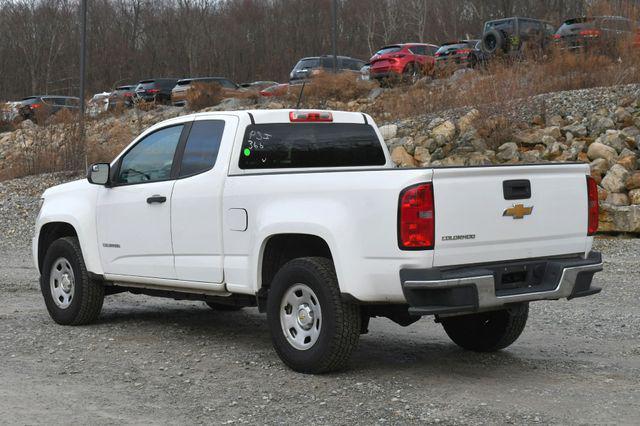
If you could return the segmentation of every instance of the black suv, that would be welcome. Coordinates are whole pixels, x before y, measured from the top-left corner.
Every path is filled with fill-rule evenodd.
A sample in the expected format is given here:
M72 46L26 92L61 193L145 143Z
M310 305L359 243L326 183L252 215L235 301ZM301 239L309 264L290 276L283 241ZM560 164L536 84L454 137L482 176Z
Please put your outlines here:
M176 85L179 79L173 78L159 78L153 79L143 80L139 82L135 90L137 98L148 102L151 101L163 102L168 103L171 99L171 94L172 90Z
M33 121L43 120L55 114L62 109L66 109L75 111L79 110L79 103L80 99L76 97L45 95L38 96L32 96L22 99L18 107L18 114L24 119L30 119Z
M301 58L290 73L290 82L305 80L310 78L324 71L332 71L334 58L332 55L323 55L325 56ZM365 64L365 61L345 56L337 56L337 70L340 72L347 71L357 73L359 76L360 71Z
M596 17L582 17L570 19L565 21L558 30L554 37L556 42L561 49L572 50L595 49L600 50L604 53L617 53L619 48L624 48L623 44L630 44L637 43L639 34L640 25L638 22L619 16L600 16Z
M517 17L513 17L485 22L483 33L481 47L482 51L488 55L502 54L519 55L527 51L540 52L545 51L552 43L556 29L552 23L536 19Z

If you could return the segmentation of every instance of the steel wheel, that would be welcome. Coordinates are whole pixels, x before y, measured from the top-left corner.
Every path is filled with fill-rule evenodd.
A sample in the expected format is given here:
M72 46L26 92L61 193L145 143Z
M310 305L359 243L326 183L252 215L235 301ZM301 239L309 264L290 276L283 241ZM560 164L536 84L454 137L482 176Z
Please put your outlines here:
M72 301L75 291L75 278L73 270L68 260L64 257L60 257L55 260L52 265L49 278L51 294L54 302L59 308L64 309L68 308Z
M306 350L312 347L317 341L321 331L322 323L322 313L318 298L311 288L304 284L294 284L284 295L280 305L280 321L283 332L288 342L295 348L301 350Z

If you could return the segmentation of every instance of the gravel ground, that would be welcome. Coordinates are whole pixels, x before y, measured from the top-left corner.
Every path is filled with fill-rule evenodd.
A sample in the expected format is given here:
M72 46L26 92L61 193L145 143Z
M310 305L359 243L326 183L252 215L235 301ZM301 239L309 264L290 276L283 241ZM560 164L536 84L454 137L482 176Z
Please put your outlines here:
M582 424L609 423L637 424L640 407L640 276L637 266L639 239L603 238L595 242L606 258L605 272L597 275L596 284L605 288L601 294L590 298L532 304L529 325L519 340L507 350L494 354L465 353L449 341L442 329L428 317L405 329L383 319L372 320L369 334L362 337L348 372L321 376L305 376L285 369L272 349L264 317L253 308L234 313L210 311L203 303L175 301L123 294L107 297L100 320L92 326L64 327L53 324L45 310L28 247L32 223L42 187L69 178L61 174L0 183L0 225L4 231L0 249L0 288L3 302L0 306L0 419L8 424L223 423L312 423L316 424L429 423L455 424L536 423Z

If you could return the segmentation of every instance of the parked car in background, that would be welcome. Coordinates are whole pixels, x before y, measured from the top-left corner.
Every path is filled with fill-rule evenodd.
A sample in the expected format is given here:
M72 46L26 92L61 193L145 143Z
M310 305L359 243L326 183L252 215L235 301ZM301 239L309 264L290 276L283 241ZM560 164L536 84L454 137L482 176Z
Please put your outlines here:
M604 53L617 53L619 48L624 48L624 45L631 45L640 46L640 23L624 17L616 16L600 16L598 17L580 17L567 20L563 23L554 36L556 43L561 49L572 50L596 49Z
M244 89L248 91L255 91L259 92L265 89L278 84L280 83L273 81L254 81L256 82L243 83L239 85L242 89Z
M141 80L136 87L135 92L137 98L144 101L149 102L155 101L158 102L169 102L171 99L171 93L179 79L174 78L159 78L156 79Z
M135 94L136 85L123 85L115 88L115 89L110 95L108 101L108 108L111 109L116 107L120 105L127 107L133 106L133 98Z
M191 90L195 84L214 84L220 86L223 97L230 97L236 95L241 89L239 85L227 78L221 77L198 77L194 78L187 78L178 80L171 92L171 101L174 106L185 106L187 103L187 97L190 89Z
M45 95L38 96L32 96L24 98L20 103L18 110L19 115L24 119L30 119L37 122L44 120L63 109L78 111L79 107L80 99L76 97Z
M369 62L370 64L369 74L372 79L383 80L387 81L392 80L403 80L409 82L414 82L426 75L433 75L435 68L435 54L439 47L433 44L415 43L408 43L385 46L373 55Z
M506 54L513 55L520 55L528 52L539 53L546 51L553 41L556 30L555 26L549 22L530 18L512 17L502 19L489 21L485 23L483 32L481 48L486 55Z
M485 56L479 48L481 41L477 40L463 40L446 43L441 46L435 54L436 66L437 73L449 73L462 68L475 68L481 65L485 61Z
M87 104L86 109L88 116L94 117L108 110L109 102L109 98L112 92L103 92L94 95Z
M360 70L360 79L364 81L369 81L370 79L370 69L371 65L368 63L366 63Z
M302 58L294 67L290 74L290 82L306 80L326 71L332 71L333 67L334 57L331 55L325 55L323 56ZM340 72L350 72L359 73L365 62L361 60L344 56L337 56L337 70Z

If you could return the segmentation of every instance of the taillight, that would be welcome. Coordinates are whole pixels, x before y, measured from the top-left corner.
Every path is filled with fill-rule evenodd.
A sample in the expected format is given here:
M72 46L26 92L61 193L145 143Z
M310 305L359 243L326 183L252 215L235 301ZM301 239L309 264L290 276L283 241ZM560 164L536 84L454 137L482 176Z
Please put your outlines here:
M124 93L124 97L132 97L132 93Z
M292 111L289 113L290 121L293 122L332 122L333 120L332 113L324 111Z
M435 55L435 57L439 57L443 55L442 54L441 52L436 52Z
M554 34L553 37L554 40L560 40L562 37L562 35L558 34Z
M599 204L597 184L595 180L591 176L587 176L588 206L588 234L589 236L593 235L597 232L599 223Z
M472 51L469 49L459 49L458 51L457 49L455 53L459 55L465 55L470 53Z
M30 108L33 109L37 109L41 107L43 105L39 103L34 103L30 105Z
M428 250L434 248L435 221L435 213L433 191L433 187L431 183L423 183L406 188L401 192L399 201L398 224L398 240L399 248L403 250Z
M588 30L584 30L580 31L580 35L584 37L598 37L601 35L601 31L597 29L586 29Z
M158 89L147 89L147 93L154 94L159 93L160 90Z

